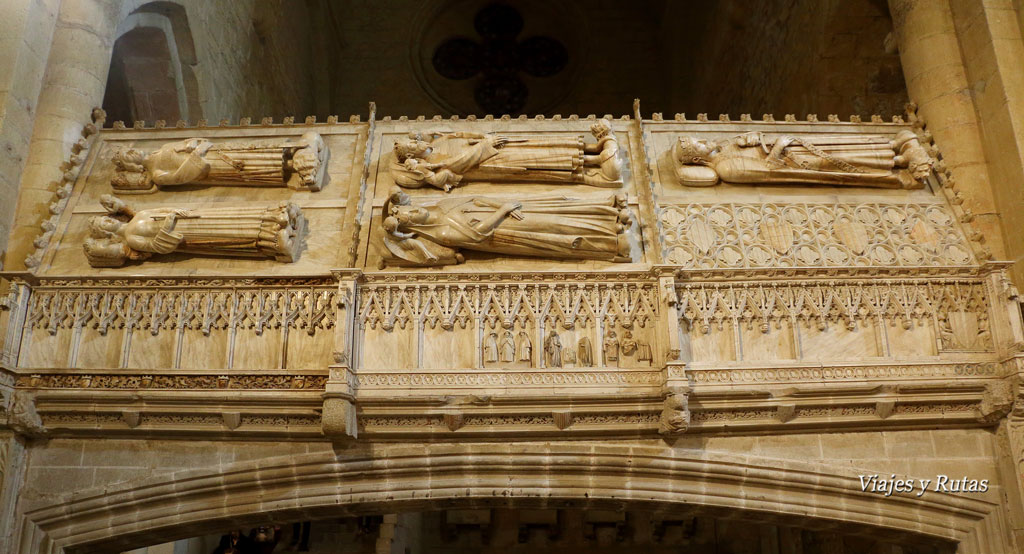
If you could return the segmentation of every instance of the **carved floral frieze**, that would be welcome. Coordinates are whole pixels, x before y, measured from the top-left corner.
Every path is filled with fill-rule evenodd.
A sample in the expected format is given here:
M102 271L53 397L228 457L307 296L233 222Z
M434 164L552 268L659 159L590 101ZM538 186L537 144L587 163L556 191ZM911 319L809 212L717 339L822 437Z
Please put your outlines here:
M224 375L172 375L164 374L150 375L72 374L34 374L20 376L15 383L20 387L50 389L83 389L128 390L148 389L157 390L214 390L219 389L238 390L242 389L259 390L323 390L327 380L326 375L270 375L266 374Z
M663 383L664 377L661 371L597 371L521 372L513 371L491 372L412 372L392 373L361 371L359 375L359 387L372 388L416 387L534 386L639 385L657 386Z

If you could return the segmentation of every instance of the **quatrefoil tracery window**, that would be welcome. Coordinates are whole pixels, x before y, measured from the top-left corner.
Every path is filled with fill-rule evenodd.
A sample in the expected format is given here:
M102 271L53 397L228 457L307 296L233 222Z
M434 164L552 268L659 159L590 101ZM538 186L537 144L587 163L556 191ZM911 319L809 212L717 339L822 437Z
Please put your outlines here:
M523 17L516 8L505 4L491 4L479 10L473 18L473 25L478 37L457 36L447 39L436 48L431 59L434 70L443 77L454 80L478 79L474 87L473 96L478 106L490 114L512 114L520 112L527 103L529 88L520 73L539 78L553 77L564 70L569 60L568 51L560 40L544 35L521 37L524 26Z

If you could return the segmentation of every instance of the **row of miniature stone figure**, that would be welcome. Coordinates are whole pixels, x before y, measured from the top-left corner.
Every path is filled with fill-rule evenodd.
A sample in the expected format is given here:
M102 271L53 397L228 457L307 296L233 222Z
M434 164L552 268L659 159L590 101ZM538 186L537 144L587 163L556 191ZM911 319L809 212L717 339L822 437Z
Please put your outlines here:
M586 260L631 261L630 216L624 193L618 193L601 200L582 200L559 194L515 200L470 196L418 204L398 189L391 194L381 213L385 264L400 266L437 266L463 262L463 249L504 255ZM689 136L679 137L672 150L679 182L687 186L708 186L723 182L741 184L814 184L901 188L923 188L934 162L912 132L903 129L893 137L854 135L771 136L756 131L718 142ZM396 185L407 189L434 187L446 192L470 182L581 185L609 188L622 188L622 156L609 120L601 119L590 127L595 143L586 143L583 136L560 138L467 133L413 133L395 143L388 169ZM134 212L122 202L109 199L104 202L109 214L92 220L85 251L93 266L114 266L172 252L212 255L269 257L284 262L295 261L306 226L300 210L291 204L270 207L182 210L163 208ZM116 172L110 183L116 194L136 194L179 185L285 186L299 190L319 191L327 182L328 149L321 136L310 131L298 139L216 143L198 138L169 143L148 154L133 148L120 149L112 157Z
M504 363L533 365L533 343L527 331L520 331L515 337L511 331L505 331L500 339L497 332L490 332L485 338L482 346L483 360L485 364ZM575 349L570 345L563 345L561 336L557 332L552 330L545 337L543 343L543 358L545 367L562 367L566 365L574 365L578 367L594 367L594 348L589 338L585 336L578 339ZM603 350L606 365L616 365L621 357L634 357L637 362L651 363L653 359L653 352L649 343L634 338L631 331L625 331L620 339L614 330L608 330L603 341Z

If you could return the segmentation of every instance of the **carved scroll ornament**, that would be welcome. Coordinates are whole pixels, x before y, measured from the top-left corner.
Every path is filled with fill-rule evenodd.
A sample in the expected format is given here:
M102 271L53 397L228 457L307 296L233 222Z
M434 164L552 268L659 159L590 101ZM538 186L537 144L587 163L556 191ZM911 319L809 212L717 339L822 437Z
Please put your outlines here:
M212 185L272 186L318 191L326 184L329 151L320 134L310 132L303 135L297 140L273 140L215 143L203 138L193 138L166 144L152 152L146 153L133 148L121 148L113 156L115 174L111 181L112 188L118 193L142 193L153 192L159 187L189 184Z
M92 217L89 222L90 236L83 244L86 257L92 267L119 267L130 261L146 260L155 254L167 254L175 252L191 253L215 256L267 257L283 262L297 261L306 229L306 222L300 209L292 203L282 203L275 206L190 209L158 208L135 211L120 200L110 195L104 195L101 200L109 215Z
M571 138L521 137L467 133L433 133L426 135L411 133L409 138L395 143L390 169L396 184L410 189L430 186L449 191L467 181L582 184L599 187L617 188L622 185L618 143L609 121L601 119L591 127L591 132L598 142L586 145L582 136Z
M922 188L934 162L911 131L903 130L891 138L878 136L828 135L771 136L761 132L749 132L721 142L689 136L680 136L672 148L679 183L689 186L711 186L721 182L740 184L811 184L861 186L880 188Z
M461 249L517 256L542 257L560 259L583 259L631 262L630 244L627 234L632 223L624 195L613 195L603 200L581 200L562 196L534 197L519 202L483 197L446 198L430 205L416 206L405 193L394 192L382 210L386 264L409 266L434 266L455 264L464 261Z

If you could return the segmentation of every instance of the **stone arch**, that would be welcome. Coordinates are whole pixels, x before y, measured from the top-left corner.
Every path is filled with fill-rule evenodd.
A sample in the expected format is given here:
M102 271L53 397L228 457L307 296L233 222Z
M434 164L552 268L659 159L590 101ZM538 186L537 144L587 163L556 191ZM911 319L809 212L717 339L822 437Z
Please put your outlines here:
M168 475L65 495L58 500L25 507L19 553L64 552L70 554L121 551L271 519L281 522L356 515L462 507L587 507L699 512L818 529L838 529L918 542L960 543L959 553L1003 551L1001 547L982 541L1005 534L996 504L946 493L886 497L862 491L856 475L837 474L824 465L657 446L618 447L595 443L545 444L469 443L457 445L356 445L349 449L241 462L218 467L182 471Z
M198 83L194 68L197 63L196 51L184 6L168 1L154 1L141 5L124 18L118 26L111 56L111 63L103 105L112 120L157 120L198 119L202 117Z

